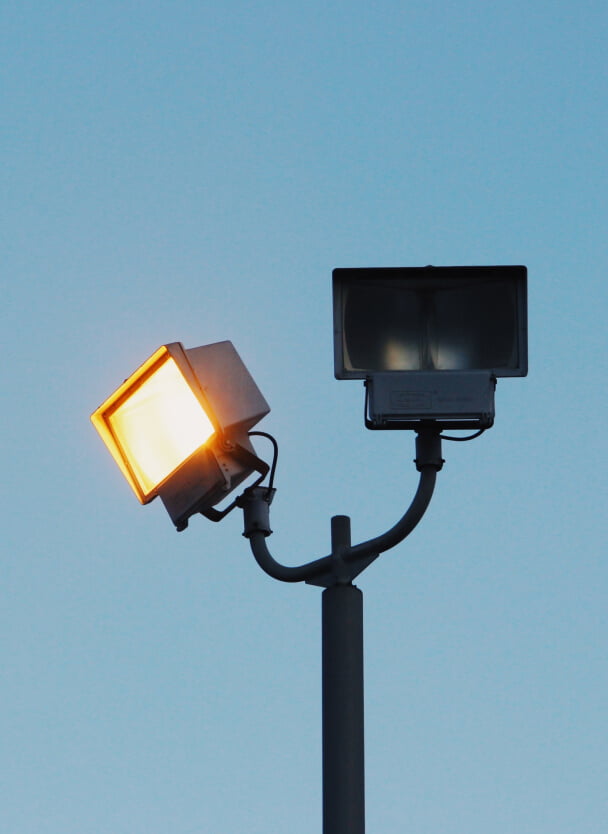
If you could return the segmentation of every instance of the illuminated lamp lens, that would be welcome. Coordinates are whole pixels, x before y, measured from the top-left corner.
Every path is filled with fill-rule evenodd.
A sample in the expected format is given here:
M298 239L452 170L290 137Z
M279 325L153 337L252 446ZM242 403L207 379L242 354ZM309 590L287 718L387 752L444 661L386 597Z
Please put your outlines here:
M129 467L146 497L186 459L209 440L215 430L201 404L182 375L175 361L169 356L108 415L108 423L128 462Z

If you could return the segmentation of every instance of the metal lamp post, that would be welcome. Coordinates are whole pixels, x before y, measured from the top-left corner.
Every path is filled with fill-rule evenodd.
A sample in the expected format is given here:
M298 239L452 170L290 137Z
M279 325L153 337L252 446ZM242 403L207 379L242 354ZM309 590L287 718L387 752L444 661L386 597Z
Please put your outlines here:
M355 546L351 545L350 520L346 515L331 518L331 554L296 568L282 565L273 558L266 545L266 539L270 534L269 511L274 492L260 486L248 489L238 501L244 512L244 534L249 540L254 557L262 569L273 578L288 582L305 582L323 587L322 608L323 830L324 834L365 834L364 801L364 693L363 670L363 595L352 582L374 559L403 540L414 528L422 517L432 497L437 473L442 468L441 441L437 428L421 428L416 439L416 465L420 475L419 486L410 507L398 522L385 533Z
M270 533L270 507L275 493L276 441L268 433L250 430L270 409L230 341L186 351L179 342L162 346L95 411L91 419L141 503L147 503L159 494L177 529L184 530L191 516L199 513L216 522L237 506L244 511L244 532L258 565L272 578L286 582L301 582L322 587L323 834L365 834L364 781L363 602L361 591L352 583L380 554L402 542L420 521L433 495L437 474L443 466L442 440L469 440L493 425L496 377L527 375L526 267L496 267L334 269L334 366L336 378L365 380L365 425L372 430L407 429L416 431L416 467L421 477L410 507L391 529L373 538L353 546L348 516L332 517L330 554L299 566L285 566L272 556L266 544ZM272 440L275 451L272 467L257 457L249 438L260 434ZM255 471L259 477L223 510L216 506ZM446 429L474 430L468 437L444 435Z

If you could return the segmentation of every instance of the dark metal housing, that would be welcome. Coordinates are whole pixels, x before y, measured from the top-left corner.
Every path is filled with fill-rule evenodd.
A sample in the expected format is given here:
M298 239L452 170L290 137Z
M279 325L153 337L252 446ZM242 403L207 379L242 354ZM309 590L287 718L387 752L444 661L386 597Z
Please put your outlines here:
M527 346L527 269L523 266L427 267L334 269L333 274L334 368L337 379L364 379L366 386L365 423L371 429L413 429L431 421L444 428L489 428L494 422L494 393L497 377L526 376L528 367Z
M339 379L365 379L378 372L451 371L489 370L495 377L527 375L527 269L523 266L429 267L334 269L333 274L334 349L335 376Z

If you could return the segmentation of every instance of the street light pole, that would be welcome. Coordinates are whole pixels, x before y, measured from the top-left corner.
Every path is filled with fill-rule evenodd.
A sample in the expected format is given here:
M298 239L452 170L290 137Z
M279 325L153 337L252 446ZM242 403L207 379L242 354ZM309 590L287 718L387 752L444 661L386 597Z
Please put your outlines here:
M418 488L409 508L398 522L383 534L356 545L351 545L350 520L346 515L331 518L331 554L300 566L286 566L276 561L267 549L266 540L271 533L269 511L275 490L260 486L249 488L236 501L244 512L244 534L260 567L273 578L288 582L304 582L323 587L322 602L322 704L323 726L323 834L365 834L364 787L364 695L363 672L363 594L351 582L379 555L405 539L421 519L431 500L437 475L443 464L439 428L431 425L418 429L415 464L421 475Z
M361 591L350 582L336 584L324 590L322 596L322 713L323 735L323 834L365 834L364 773L364 689L363 666L363 596ZM345 516L332 517L332 548L335 553L350 546L350 519Z
M416 467L420 474L417 490L407 511L387 532L352 546L348 516L332 517L331 554L297 566L281 565L270 553L265 541L271 533L269 517L278 449L273 436L251 429L271 410L231 342L226 341L187 350L179 343L164 344L93 413L91 420L142 504L160 496L178 531L186 528L190 516L200 513L212 521L220 521L237 505L244 511L244 532L258 565L270 576L284 582L303 582L325 588L322 596L323 784L324 834L364 834L364 723L362 594L352 581L382 553L396 546L410 534L427 510L442 465L441 440L472 440L494 424L494 391L497 378L527 375L527 269L522 266L427 267L333 270L334 332L334 372L338 379L365 379L365 426L375 430L416 430ZM258 458L249 438L264 435L274 446L272 466ZM260 477L236 499L220 510L215 507L255 471ZM468 437L443 435L445 429L475 429ZM261 485L269 472L268 486Z

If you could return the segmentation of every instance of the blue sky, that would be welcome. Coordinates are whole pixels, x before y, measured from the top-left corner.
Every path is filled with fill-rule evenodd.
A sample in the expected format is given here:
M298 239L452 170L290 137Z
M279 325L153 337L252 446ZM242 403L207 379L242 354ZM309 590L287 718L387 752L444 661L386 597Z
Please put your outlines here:
M530 375L498 382L496 427L472 444L445 444L446 462L430 510L410 539L372 565L358 582L365 596L367 831L457 834L604 834L608 817L605 507L606 305L607 9L601 2L307 2L43 2L6 0L0 13L3 103L3 436L3 547L0 613L0 797L4 830L17 834L142 834L321 830L319 589L273 582L254 565L236 513L217 526L201 518L178 536L160 502L141 508L89 424L88 414L161 343L177 340L189 347L232 339L273 409L262 424L281 444L271 548L287 564L305 561L328 552L330 515L351 514L355 541L379 533L399 518L415 489L413 436L364 430L362 385L333 379L331 273L333 267L516 263L529 266Z

